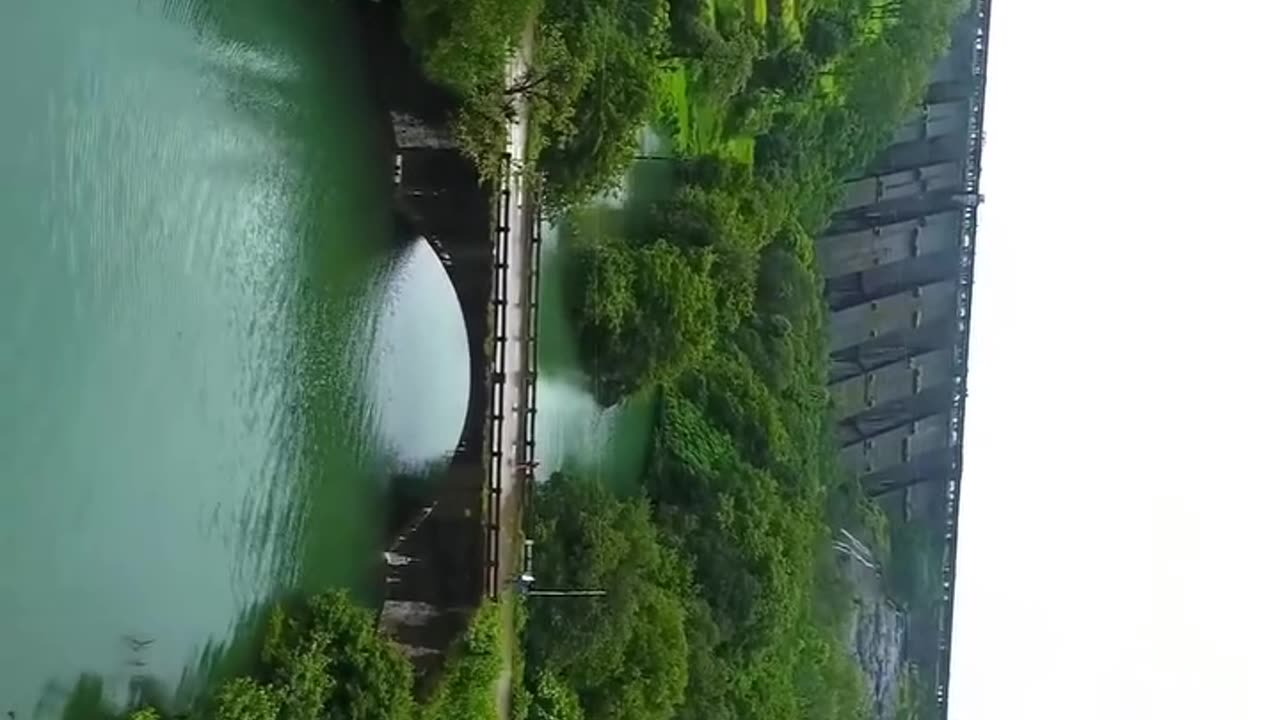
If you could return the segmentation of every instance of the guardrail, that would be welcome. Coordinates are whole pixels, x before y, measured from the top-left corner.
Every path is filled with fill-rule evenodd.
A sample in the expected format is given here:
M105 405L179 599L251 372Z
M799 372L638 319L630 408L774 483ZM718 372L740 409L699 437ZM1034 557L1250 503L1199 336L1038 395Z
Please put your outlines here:
M542 247L542 218L540 205L534 200L527 218L530 225L527 235L529 239L529 257L525 304L525 325L528 345L524 357L523 373L525 408L523 441L521 445L521 464L525 469L522 499L522 511L526 516L531 511L534 494L534 466L536 462L537 412L537 369L539 345L539 327L541 251Z
M525 510L529 509L533 495L533 472L536 455L537 372L542 226L540 210L534 198L526 196L530 211L522 214L519 222L530 223L522 234L526 245L519 250L527 253L521 295L515 300L522 313L523 337L509 337L509 307L513 172L511 155L502 157L501 186L494 207L494 245L493 286L490 323L493 333L492 360L489 387L489 427L487 479L485 572L487 596L495 600L502 590L501 565L502 542L501 527L505 451L503 433L507 419L507 381L509 372L517 373L519 391L513 409L518 435L512 451L517 477L523 482L520 499ZM520 368L507 367L507 342L526 342Z
M493 203L494 253L490 325L493 335L491 370L489 382L489 408L487 485L485 562L486 594L495 599L501 587L499 574L502 477L504 451L502 439L506 413L506 351L508 339L507 316L508 275L510 254L511 182L511 155L503 154L500 173L502 185L498 193L498 202Z

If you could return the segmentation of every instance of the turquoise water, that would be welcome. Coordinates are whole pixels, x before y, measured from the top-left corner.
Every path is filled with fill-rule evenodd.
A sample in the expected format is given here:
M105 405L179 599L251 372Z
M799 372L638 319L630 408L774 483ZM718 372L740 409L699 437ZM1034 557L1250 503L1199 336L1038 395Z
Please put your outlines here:
M592 372L594 357L590 348L579 348L568 306L568 251L564 240L554 227L546 227L544 234L540 318L537 436L538 477L545 480L551 473L562 470L581 476L598 477L610 486L622 489L633 487L639 480L649 450L655 407L654 397L650 394L633 397L613 406L603 406L594 395Z
M637 487L650 449L656 409L656 396L651 392L642 393L607 408L596 399L593 377L597 357L591 347L580 347L569 309L572 278L568 267L570 232L587 241L602 233L621 234L627 223L648 212L649 201L673 187L669 162L641 160L632 165L618 191L603 196L584 209L575 212L567 222L544 225L540 323L537 447L540 464L537 472L541 480L558 470L601 479L609 486L626 491ZM647 129L638 140L637 154L653 156L669 155L671 143Z
M236 658L263 603L292 588L369 587L383 532L385 479L391 467L426 463L456 444L466 403L467 351L458 304L440 263L424 245L397 247L389 242L385 168L374 149L374 121L348 19L337 3L305 1L11 0L0 5L0 342L0 706L23 717L82 713L144 687L181 698Z

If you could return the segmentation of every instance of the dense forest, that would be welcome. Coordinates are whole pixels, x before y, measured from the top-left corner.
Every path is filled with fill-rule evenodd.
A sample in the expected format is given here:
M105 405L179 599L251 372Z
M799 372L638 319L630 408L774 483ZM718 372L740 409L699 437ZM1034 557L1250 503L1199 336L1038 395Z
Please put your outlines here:
M572 247L575 280L571 299L584 351L592 356L598 396L607 404L643 390L660 397L657 426L639 494L623 497L583 479L560 474L539 490L529 532L540 548L539 577L551 584L607 588L607 598L529 605L525 688L517 709L538 720L714 720L718 718L860 718L871 714L866 681L844 652L850 597L825 548L832 516L870 528L877 546L888 548L891 531L855 484L836 472L828 416L825 310L813 249L843 179L868 162L922 97L932 63L945 50L951 23L963 7L953 0L545 0L517 22L508 5L410 0L409 23L432 11L505 34L507 51L529 41L533 61L520 79L450 80L457 46L475 52L484 47L417 31L426 71L451 83L461 98L458 133L478 161L494 151L476 118L502 118L518 96L528 99L537 129L532 150L547 199ZM600 223L582 203L617 184L633 163L659 164L667 180L661 192L634 195L615 221ZM637 133L646 126L665 138L670 149L659 157L637 158ZM894 572L890 583L911 593L909 572ZM488 11L508 15L489 24L476 19Z

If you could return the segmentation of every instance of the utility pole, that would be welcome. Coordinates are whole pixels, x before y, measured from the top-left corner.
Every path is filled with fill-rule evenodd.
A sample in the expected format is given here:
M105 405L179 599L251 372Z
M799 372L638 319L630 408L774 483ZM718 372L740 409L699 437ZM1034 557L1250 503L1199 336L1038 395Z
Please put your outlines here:
M534 589L533 585L535 578L532 571L533 559L533 540L527 538L524 543L524 570L516 581L517 591L528 597L603 597L608 593L602 589Z

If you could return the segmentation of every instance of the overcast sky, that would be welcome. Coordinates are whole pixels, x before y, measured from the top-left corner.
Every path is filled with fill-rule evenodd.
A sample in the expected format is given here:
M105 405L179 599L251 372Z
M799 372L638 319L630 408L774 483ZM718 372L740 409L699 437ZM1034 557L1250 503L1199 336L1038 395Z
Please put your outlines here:
M1280 341L1280 92L1280 11L1270 0L993 0L982 206L979 224L949 720L1280 720Z

